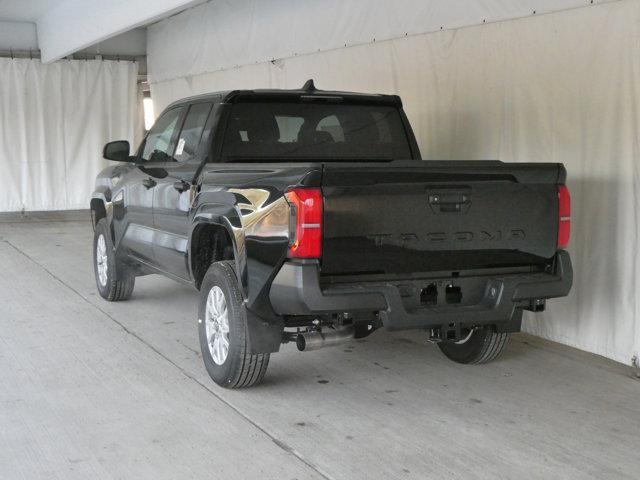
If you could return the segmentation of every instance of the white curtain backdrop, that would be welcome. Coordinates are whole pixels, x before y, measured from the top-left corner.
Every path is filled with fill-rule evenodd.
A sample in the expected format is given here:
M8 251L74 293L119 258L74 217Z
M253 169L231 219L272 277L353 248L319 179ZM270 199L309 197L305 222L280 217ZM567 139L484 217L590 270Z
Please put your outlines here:
M575 270L574 287L570 297L549 302L546 314L526 316L525 329L535 334L605 356L627 364L640 349L640 149L638 134L640 121L640 0L624 0L565 11L453 30L397 38L210 72L199 72L208 58L217 58L231 40L216 37L216 29L204 20L217 5L207 4L152 27L149 37L149 67L157 112L170 101L192 94L238 88L300 88L307 78L315 78L318 88L401 94L425 159L497 159L507 162L563 162L568 169L573 208L571 253ZM242 28L224 35L235 35L238 45L265 29L255 17ZM181 54L182 64L165 61ZM278 31L285 39L295 27ZM188 55L184 55L184 44L193 42ZM359 19L342 23L358 27Z
M46 65L37 60L0 58L0 176L2 183L0 190L0 211L49 210L88 208L96 174L107 164L102 158L102 147L108 140L121 139L134 140L138 119L137 77L138 65L132 62L94 61L61 61Z
M221 0L188 11L152 26L148 36L148 54L154 82L166 81L177 76L188 76L285 58L419 34L547 13L585 6L591 0L336 0ZM594 0L599 4L617 0Z

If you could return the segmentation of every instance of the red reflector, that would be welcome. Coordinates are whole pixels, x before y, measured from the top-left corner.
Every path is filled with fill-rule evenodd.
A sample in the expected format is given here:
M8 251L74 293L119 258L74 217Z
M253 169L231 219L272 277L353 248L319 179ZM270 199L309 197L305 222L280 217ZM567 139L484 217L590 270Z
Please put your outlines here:
M558 226L557 249L564 249L568 246L570 238L571 222L571 206L570 193L568 189L565 185L558 185Z
M322 230L323 202L322 193L319 188L295 188L286 192L285 196L290 205L292 210L288 258L320 258L322 253Z

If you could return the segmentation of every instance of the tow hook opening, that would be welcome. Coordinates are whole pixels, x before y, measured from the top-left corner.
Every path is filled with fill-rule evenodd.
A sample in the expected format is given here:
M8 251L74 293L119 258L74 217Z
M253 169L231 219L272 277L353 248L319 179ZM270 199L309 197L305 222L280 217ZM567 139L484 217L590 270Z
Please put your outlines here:
M445 290L445 299L447 304L457 304L461 303L462 299L462 292L460 286L448 285Z
M422 289L420 296L420 300L421 304L426 305L437 305L438 291L436 283L430 283L426 288Z

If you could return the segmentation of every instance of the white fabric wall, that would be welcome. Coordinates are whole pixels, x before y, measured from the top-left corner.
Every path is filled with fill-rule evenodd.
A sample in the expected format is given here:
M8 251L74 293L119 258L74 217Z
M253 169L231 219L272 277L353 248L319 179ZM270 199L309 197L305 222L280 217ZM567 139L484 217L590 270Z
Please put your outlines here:
M102 147L107 141L117 139L135 140L136 128L139 124L137 89L137 64L130 62L92 61L62 61L46 65L37 60L0 58L0 176L2 183L0 190L0 211L49 210L88 208L90 195L93 189L96 174L108 164L102 158Z
M590 0L305 0L221 0L193 9L152 26L149 30L148 55L153 68L153 82L159 82L180 76L188 76L317 52L387 40L401 37L546 13L585 6ZM595 0L596 4L616 0Z
M423 159L498 159L508 162L563 162L568 170L573 202L573 234L570 248L575 268L575 283L570 297L550 302L546 314L527 316L524 328L532 333L627 363L640 348L640 146L638 135L640 124L640 0L622 0L573 10L441 32L411 36L194 75L181 76L183 72L197 71L200 59L213 56L228 40L217 41L214 31L197 19L205 12L199 8L153 27L149 39L149 67L156 111L174 99L203 92L239 88L276 87L300 87L307 78L314 78L319 88L401 94L421 148ZM168 64L158 59L159 51L171 55L183 54L183 63L167 71ZM180 37L198 38L197 47L185 55ZM252 37L256 20L236 35ZM157 81L158 64L162 77L172 80Z

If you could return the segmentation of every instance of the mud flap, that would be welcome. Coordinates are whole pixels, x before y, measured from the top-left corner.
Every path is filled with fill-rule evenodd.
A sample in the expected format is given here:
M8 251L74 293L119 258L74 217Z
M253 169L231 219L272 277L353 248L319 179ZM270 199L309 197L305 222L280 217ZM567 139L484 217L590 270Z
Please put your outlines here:
M284 330L284 323L282 319L278 317L268 320L263 319L248 309L246 309L247 327L247 337L248 347L251 354L270 353L278 352L282 341L282 337Z
M500 322L496 324L495 329L496 333L516 333L521 331L521 327L523 315L523 308L515 308L511 318L508 322Z

